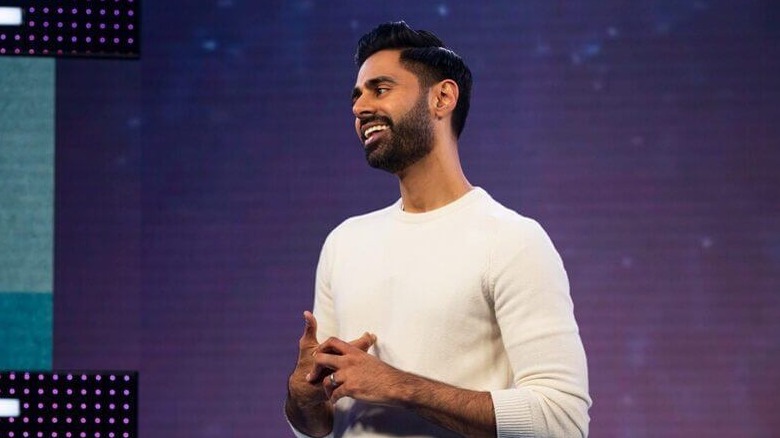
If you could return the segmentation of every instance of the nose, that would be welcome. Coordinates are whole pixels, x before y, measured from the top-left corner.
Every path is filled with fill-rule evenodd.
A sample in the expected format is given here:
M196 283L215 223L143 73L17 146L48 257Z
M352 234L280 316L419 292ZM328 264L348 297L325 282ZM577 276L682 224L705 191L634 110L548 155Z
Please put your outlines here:
M357 118L365 117L374 114L374 109L372 104L371 106L370 99L364 94L357 97L354 101L352 107L353 114Z

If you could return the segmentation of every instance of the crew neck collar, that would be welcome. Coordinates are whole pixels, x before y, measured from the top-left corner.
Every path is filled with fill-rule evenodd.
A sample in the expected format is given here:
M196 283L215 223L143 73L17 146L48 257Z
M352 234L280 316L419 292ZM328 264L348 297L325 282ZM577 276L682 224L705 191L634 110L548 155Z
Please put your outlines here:
M393 212L396 218L405 222L417 223L426 222L446 215L452 212L460 209L474 202L487 194L482 188L475 186L459 198L443 206L433 210L425 212L415 213L408 212L403 210L403 199L399 198L392 206Z

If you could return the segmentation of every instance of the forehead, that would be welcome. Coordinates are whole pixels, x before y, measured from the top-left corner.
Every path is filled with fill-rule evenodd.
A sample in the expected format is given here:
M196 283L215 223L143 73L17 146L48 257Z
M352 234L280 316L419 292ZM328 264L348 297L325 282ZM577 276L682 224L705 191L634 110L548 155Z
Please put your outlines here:
M393 79L399 83L405 83L410 82L417 83L417 79L416 75L404 67L400 60L401 50L382 50L370 56L361 66L358 72L355 87L361 87L373 79L380 77L388 77Z

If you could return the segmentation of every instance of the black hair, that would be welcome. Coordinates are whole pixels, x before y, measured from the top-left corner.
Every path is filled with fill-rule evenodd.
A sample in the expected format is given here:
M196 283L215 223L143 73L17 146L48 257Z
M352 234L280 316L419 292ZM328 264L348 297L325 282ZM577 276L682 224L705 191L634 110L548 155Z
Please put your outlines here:
M455 81L459 89L459 96L452 117L452 130L458 138L464 128L470 105L470 98L472 83L472 74L460 56L446 47L442 41L433 33L423 30L415 30L411 28L403 21L382 23L359 39L355 56L355 62L359 67L372 55L382 50L393 49L401 49L401 62L407 69L416 74L422 87L428 88L435 83L447 79Z

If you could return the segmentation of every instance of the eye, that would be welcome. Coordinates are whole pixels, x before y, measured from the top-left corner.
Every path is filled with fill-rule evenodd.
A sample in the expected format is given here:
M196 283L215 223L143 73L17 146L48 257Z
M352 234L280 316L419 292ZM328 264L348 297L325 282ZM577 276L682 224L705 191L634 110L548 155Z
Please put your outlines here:
M386 92L390 90L390 88L388 87L377 87L376 90L376 94L379 95L385 94Z

